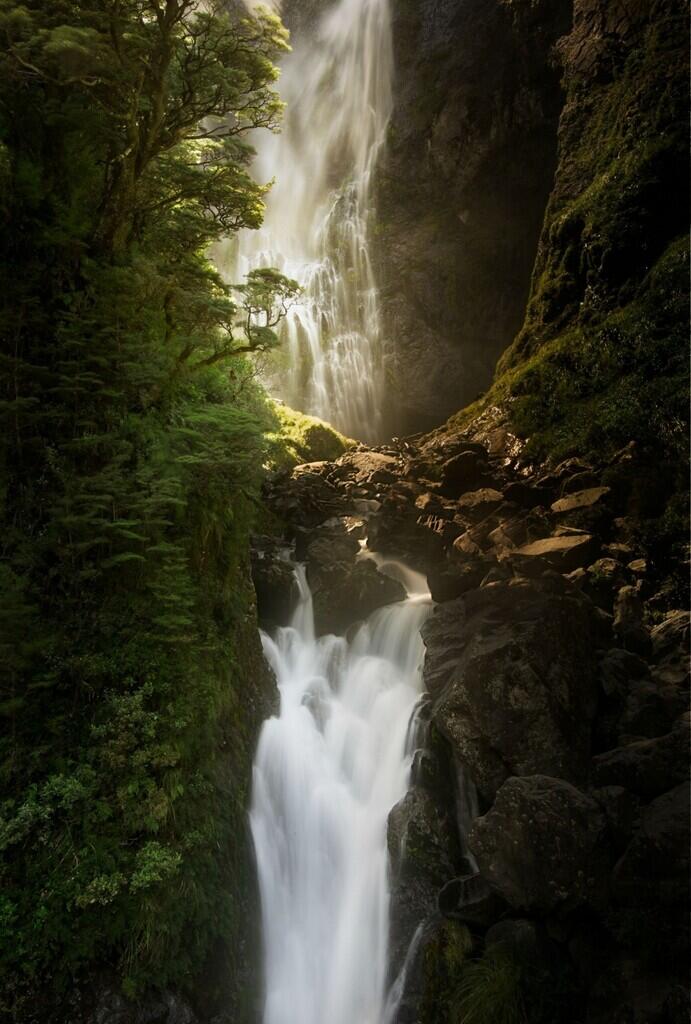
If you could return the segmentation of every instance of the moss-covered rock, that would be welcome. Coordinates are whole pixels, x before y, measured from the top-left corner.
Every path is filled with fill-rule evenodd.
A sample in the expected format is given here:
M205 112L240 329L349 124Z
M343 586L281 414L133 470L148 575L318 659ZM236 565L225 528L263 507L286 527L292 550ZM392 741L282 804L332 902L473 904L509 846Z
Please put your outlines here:
M270 422L267 436L270 464L272 468L281 469L291 468L296 465L324 460L335 460L355 443L341 434L329 424L318 418L297 411L279 402L270 402L269 416Z

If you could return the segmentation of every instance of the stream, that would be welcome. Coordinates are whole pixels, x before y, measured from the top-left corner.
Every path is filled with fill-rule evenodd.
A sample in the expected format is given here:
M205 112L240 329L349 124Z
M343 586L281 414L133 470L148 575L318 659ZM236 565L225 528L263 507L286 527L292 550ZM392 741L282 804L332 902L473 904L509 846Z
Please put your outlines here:
M266 998L263 1022L272 1024L387 1024L395 1011L395 1001L387 991L389 910L387 823L389 811L406 792L415 740L415 708L420 695L423 651L420 629L432 606L424 577L397 562L383 564L382 570L400 579L408 594L407 600L379 609L348 638L315 635L312 599L303 566L295 566L300 597L290 625L279 629L274 637L262 634L265 655L276 675L280 694L280 714L264 723L255 762L251 826L256 851L262 904Z

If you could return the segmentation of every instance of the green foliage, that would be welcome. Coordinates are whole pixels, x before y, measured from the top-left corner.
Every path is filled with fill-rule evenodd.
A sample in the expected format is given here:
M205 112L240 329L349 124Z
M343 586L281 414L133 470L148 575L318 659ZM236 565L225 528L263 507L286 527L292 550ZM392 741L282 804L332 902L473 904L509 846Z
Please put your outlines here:
M275 272L264 272L232 290L222 281L206 256L209 244L240 228L260 224L265 188L249 177L249 129L276 126L281 106L273 90L275 56L287 45L280 23L270 15L230 16L225 5L184 0L98 0L77 4L62 0L0 1L0 507L3 541L0 557L0 717L0 891L0 1017L6 1021L66 1020L64 1006L99 969L116 973L130 995L160 983L191 987L213 951L222 948L229 976L240 967L249 887L244 817L255 728L263 712L261 667L255 663L246 551L266 451L265 402L241 353L273 344L272 329L297 287Z
M280 403L271 403L269 413L270 428L267 434L270 464L271 468L287 468L307 462L336 459L355 443L342 435L328 424L318 418L301 413Z
M522 971L520 965L500 947L487 951L483 957L468 964L464 967L456 996L456 1011L452 1019L455 1024L527 1024L528 1020L525 1007L522 986Z

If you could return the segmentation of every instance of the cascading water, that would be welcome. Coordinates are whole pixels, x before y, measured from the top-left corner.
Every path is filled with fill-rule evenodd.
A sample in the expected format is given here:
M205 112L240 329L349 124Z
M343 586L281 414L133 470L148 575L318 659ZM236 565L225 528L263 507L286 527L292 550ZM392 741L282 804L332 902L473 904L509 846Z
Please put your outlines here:
M280 92L287 105L283 130L278 136L265 133L256 139L257 157L255 172L260 180L274 179L262 230L243 232L239 240L238 281L249 269L272 265L300 283L304 292L282 326L282 349L266 370L268 390L292 406L325 419L350 436L367 441L381 440L381 405L383 377L378 293L369 251L373 173L384 138L392 106L392 51L389 0L333 0L319 17L313 32L299 34L282 66Z
M385 570L397 574L408 590L408 600L378 610L359 629L351 641L333 636L315 637L311 596L303 567L296 568L301 598L290 626L278 630L275 639L262 635L265 653L276 674L280 692L280 715L264 723L255 763L251 825L257 856L264 930L266 998L263 1024L383 1024L390 1019L391 997L387 1002L388 890L386 825L389 811L406 791L413 751L409 727L420 692L423 648L419 630L432 605L423 577L393 562Z

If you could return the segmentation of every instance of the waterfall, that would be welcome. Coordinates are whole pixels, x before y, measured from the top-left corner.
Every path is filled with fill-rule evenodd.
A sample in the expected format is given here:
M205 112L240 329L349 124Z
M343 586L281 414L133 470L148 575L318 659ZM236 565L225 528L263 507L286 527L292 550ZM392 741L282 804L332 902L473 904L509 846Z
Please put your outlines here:
M239 240L238 279L253 267L274 266L300 283L303 291L299 302L290 312L281 329L282 348L267 360L264 380L270 392L292 406L325 419L348 435L367 441L381 440L381 404L384 385L378 293L368 245L373 215L372 191L373 171L384 139L392 105L392 51L389 0L333 0L317 17L313 30L299 34L281 68L280 91L287 108L282 133L257 136L255 173L260 180L274 180L262 230L242 232Z
M280 693L280 713L263 726L255 762L251 823L257 858L262 905L266 996L263 1024L383 1024L388 1017L387 986L389 895L386 827L389 812L407 790L412 754L407 738L411 718L420 695L423 651L420 628L432 605L422 576L389 562L385 568L409 583L407 600L376 611L351 639L315 635L312 600L303 567L296 568L300 599L290 626L278 630L274 638L262 635L265 654L276 674Z

